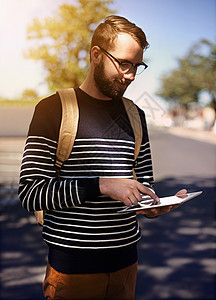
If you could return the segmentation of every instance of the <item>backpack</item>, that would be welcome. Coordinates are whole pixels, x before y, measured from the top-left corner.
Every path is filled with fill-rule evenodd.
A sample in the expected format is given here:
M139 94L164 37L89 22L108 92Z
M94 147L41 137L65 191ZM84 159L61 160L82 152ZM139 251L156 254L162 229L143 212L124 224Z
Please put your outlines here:
M77 132L79 116L79 110L77 101L76 94L73 88L70 88L57 91L61 101L62 109L62 118L60 128L57 148L56 155L55 167L56 171L56 176L59 177L60 170L63 164L69 157L71 153L74 143ZM137 163L137 157L139 153L141 145L143 132L142 131L142 126L138 110L135 104L130 100L124 97L122 99L135 137L135 143L134 160L135 162L133 168L133 178L136 179L136 175L134 169ZM46 211L35 211L36 220L39 225L43 225L45 212Z

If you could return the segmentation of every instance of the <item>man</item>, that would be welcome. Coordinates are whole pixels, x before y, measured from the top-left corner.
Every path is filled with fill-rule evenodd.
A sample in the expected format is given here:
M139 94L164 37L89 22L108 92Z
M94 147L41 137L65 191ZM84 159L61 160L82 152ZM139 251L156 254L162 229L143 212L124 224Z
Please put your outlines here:
M137 243L140 238L140 232L135 213L118 213L122 207L135 205L142 200L142 194L147 194L157 202L160 201L152 189L153 179L150 149L144 113L139 109L143 130L143 140L135 169L137 180L133 179L132 169L134 164L134 135L122 101L123 94L138 72L143 71L147 66L142 62L143 52L148 46L145 35L141 29L123 17L111 16L97 27L93 36L91 46L91 63L89 72L83 84L75 89L78 101L80 115L77 135L73 149L69 159L63 165L59 179L56 178L54 165L61 117L61 104L58 95L53 95L40 102L37 106L30 126L21 169L19 194L23 207L29 211L46 210L42 236L49 247L48 263L46 275L43 286L46 299L134 299L137 265ZM148 219L170 211L174 206L164 208L150 209L142 212Z

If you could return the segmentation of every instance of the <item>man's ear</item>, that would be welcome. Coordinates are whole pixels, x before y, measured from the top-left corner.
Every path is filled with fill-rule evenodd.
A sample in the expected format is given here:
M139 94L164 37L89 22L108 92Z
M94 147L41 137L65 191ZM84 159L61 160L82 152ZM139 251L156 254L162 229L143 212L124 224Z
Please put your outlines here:
M97 46L93 46L95 47L92 47L90 54L91 54L91 60L94 64L98 64L100 62L102 53L101 49Z

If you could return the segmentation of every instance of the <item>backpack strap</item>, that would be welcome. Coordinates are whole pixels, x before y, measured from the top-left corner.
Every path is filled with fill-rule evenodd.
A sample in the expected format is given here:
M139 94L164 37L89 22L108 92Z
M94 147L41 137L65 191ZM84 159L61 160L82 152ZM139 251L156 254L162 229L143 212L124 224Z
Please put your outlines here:
M57 175L59 175L60 170L63 164L69 157L71 153L74 143L77 132L78 127L79 115L79 110L76 96L75 92L73 88L68 88L70 89L65 89L57 91L60 97L62 106L62 117L60 129L59 134L58 144L56 154L56 159L55 166L57 171Z
M60 97L62 108L62 116L57 148L56 155L56 160L55 164L56 172L56 176L58 177L62 166L64 162L68 159L71 153L74 143L77 131L79 118L79 110L76 95L74 89L70 88L71 89L66 89L57 91ZM35 211L35 216L38 224L43 226L44 222L44 216L46 212L42 210L40 211Z
M134 168L137 164L137 158L140 151L142 141L143 133L141 121L139 113L137 108L133 101L124 97L122 97L123 103L125 107L131 126L134 133L135 139L135 145L134 158L133 177L135 179L137 178L135 172Z

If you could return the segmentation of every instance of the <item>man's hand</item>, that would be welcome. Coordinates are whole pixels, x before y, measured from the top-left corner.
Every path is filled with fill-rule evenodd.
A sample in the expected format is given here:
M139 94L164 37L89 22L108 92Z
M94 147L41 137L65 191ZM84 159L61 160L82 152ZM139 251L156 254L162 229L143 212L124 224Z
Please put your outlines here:
M137 214L142 214L146 216L148 218L153 218L169 212L174 209L180 206L182 204L178 204L176 205L171 205L157 208L147 209L142 211L138 211ZM187 191L186 189L181 189L183 190L178 191L175 195L181 198L182 198L186 197Z
M157 202L159 202L157 195L153 193L150 189L146 187L142 184L137 181L132 179L112 178L100 178L99 181L99 186L101 193L102 194L108 196L113 199L116 200L123 202L125 205L131 207L132 205L136 205L138 202L142 201L142 197L141 194L145 194L148 195Z

